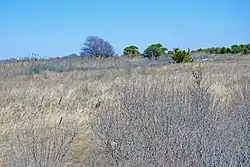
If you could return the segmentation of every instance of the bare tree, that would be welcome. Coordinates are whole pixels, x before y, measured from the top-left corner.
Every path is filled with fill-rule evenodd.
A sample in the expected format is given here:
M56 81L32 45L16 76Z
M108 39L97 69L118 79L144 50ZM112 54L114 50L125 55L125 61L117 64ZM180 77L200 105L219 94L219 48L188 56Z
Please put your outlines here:
M113 46L107 41L106 41L103 39L96 36L89 36L88 38L87 36L85 43L84 42L82 49L81 47L81 51L80 55L83 56L100 56L104 57L115 56L115 52Z

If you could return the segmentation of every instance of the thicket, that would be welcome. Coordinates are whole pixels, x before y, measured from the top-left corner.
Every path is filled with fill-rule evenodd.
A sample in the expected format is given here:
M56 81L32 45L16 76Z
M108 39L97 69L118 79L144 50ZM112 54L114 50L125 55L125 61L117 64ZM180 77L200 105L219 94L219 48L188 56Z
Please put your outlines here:
M250 44L242 44L238 45L233 45L230 47L215 47L207 48L203 49L201 48L197 50L192 51L192 53L198 52L202 52L210 54L240 54L238 53L245 54L250 54Z
M186 81L176 80L174 82L172 78L165 78L164 81L158 78L136 77L126 84L121 90L121 97L118 104L110 104L109 106L101 107L95 112L90 112L90 125L94 134L98 140L98 150L88 161L88 166L122 166L126 167L133 166L146 166L150 167L161 166L179 166L184 167L197 166L216 166L220 167L225 166L229 167L244 166L249 166L250 162L249 135L250 116L248 100L250 96L247 86L247 81L238 85L240 87L234 90L232 96L224 97L225 103L217 99L212 92L207 87L212 81L204 79L206 74L201 66L192 70L194 85L184 87Z

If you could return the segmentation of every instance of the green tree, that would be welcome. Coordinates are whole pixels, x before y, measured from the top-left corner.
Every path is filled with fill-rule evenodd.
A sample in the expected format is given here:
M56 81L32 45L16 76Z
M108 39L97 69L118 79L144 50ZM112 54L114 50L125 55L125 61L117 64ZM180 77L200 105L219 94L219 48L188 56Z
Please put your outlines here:
M220 54L221 52L221 48L220 47L216 47L215 50L215 54Z
M191 62L193 61L191 56L189 52L187 52L184 50L182 50L178 48L174 48L173 51L173 53L171 57L176 63L182 63L182 62L186 63Z
M204 49L200 48L196 51L198 52L202 52L203 50Z
M250 49L246 48L244 48L242 53L245 54L250 54Z
M215 54L216 52L216 48L212 47L213 48L208 48L208 52L211 54Z
M250 44L242 44L238 45L233 45L230 47L214 47L202 49L201 48L196 50L198 52L203 52L211 54L227 54L229 53L236 54L240 53L245 54L249 54L250 52Z
M232 53L237 54L235 53L239 53L239 46L237 45L232 45L231 48Z
M146 57L153 58L151 57L156 57L156 58L162 55L166 54L166 51L169 50L162 45L163 44L158 43L157 44L153 44L149 46L144 50L144 54L148 56Z
M231 49L229 48L225 49L228 51L225 52L229 53L232 53Z
M227 48L223 47L220 49L220 54L226 54L227 52Z
M125 55L139 54L140 54L139 49L137 46L131 45L132 46L128 46L124 48L123 53Z

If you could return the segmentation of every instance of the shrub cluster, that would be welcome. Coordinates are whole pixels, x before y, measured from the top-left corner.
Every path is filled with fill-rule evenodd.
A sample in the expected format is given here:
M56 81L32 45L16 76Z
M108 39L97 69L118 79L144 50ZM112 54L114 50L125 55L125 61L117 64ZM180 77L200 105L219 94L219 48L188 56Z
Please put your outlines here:
M239 45L233 45L230 47L214 47L203 49L200 48L200 49L192 51L193 53L198 52L203 52L211 54L238 54L238 53L245 54L250 54L250 44L244 45L246 44L241 44Z

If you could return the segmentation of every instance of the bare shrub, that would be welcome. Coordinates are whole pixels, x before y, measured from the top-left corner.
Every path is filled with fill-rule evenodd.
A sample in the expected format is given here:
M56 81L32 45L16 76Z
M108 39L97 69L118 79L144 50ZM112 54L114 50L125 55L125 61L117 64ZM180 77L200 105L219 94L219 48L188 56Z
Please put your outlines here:
M198 84L197 88L189 85L182 89L176 89L181 83L176 82L174 83L169 79L165 78L164 81L154 78L149 81L148 77L137 76L126 82L120 93L119 103L101 107L94 113L90 113L90 126L98 141L98 151L88 160L89 166L189 166L250 166L250 161L249 122L250 116L249 105L244 98L250 95L250 91L242 87L237 90L237 98L236 95L228 108L220 104L208 90L207 88L201 85L201 80ZM196 79L202 78L200 73ZM224 112L231 113L225 116ZM243 97L242 92L245 92Z
M74 66L84 67L92 67L97 65L96 70L65 72L60 73L46 72L44 76L39 74L32 76L14 76L10 77L0 76L0 166L80 166L202 166L249 166L250 148L249 140L250 114L249 107L250 95L250 74L249 57L238 63L230 62L213 63L207 62L202 65L190 68L195 63L169 65L165 68L154 67L149 69L148 65L134 69L134 65L142 61L133 58L129 63L125 59L107 58L104 62L97 60L74 62ZM1 70L5 72L16 73L22 65L17 63L2 66ZM119 65L119 69L102 69L115 64Z
M73 141L76 137L77 134L72 125L72 123L64 123L61 118L58 123L56 123L53 125L43 124L31 123L17 127L14 127L13 132L8 135L8 141L6 145L7 150L5 152L4 161L7 167L13 167L49 167L47 166L60 167L67 166L70 162L71 153L71 149Z

